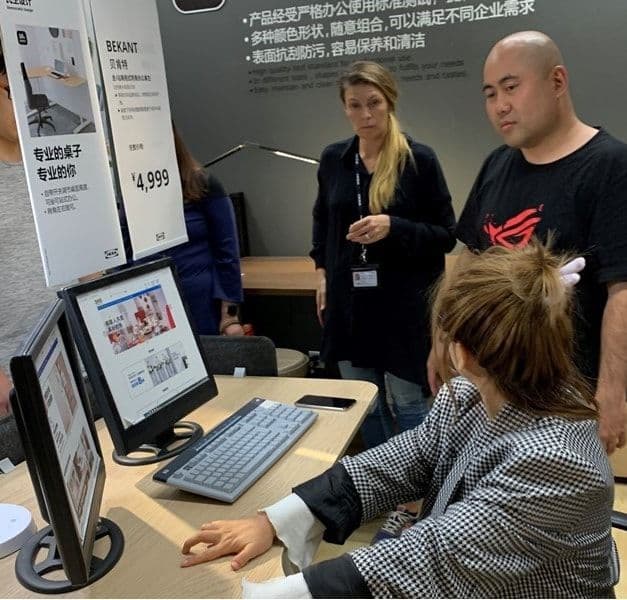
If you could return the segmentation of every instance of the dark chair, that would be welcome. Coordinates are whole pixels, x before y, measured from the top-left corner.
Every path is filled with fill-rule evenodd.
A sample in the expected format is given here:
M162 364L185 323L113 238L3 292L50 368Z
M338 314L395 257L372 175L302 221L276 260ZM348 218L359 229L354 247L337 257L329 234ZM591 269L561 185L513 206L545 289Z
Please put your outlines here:
M232 375L236 367L245 367L246 375L257 376L278 376L276 350L274 344L269 338L262 336L221 336L199 335L200 341L207 358L211 374Z
M56 129L50 116L42 114L51 107L47 95L43 94L33 94L32 86L28 77L25 65L22 61L20 64L26 92L28 105L31 110L37 110L37 117L28 123L31 124L38 123L37 135L39 136L43 125L49 125L56 133Z
M611 521L612 523L612 527L622 530L627 530L627 513L623 513L618 511L612 511Z

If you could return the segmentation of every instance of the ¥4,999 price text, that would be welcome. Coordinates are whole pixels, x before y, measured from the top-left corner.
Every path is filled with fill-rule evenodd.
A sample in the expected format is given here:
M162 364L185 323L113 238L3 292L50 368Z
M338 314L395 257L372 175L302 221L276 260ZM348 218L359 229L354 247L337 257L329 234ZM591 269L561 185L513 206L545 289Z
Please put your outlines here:
M145 173L131 173L132 181L136 183L136 187L146 192L155 188L159 188L168 186L170 182L169 174L167 169L159 169L161 170L148 171Z

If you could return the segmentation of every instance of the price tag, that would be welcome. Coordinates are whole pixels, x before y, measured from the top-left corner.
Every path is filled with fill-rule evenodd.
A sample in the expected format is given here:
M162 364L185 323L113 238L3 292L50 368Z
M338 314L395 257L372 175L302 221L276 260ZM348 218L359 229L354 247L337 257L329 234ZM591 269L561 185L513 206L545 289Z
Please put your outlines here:
M157 188L166 187L170 184L170 177L167 169L163 169L159 169L152 171L148 171L144 173L140 172L139 173L133 172L131 174L131 180L135 183L136 187L142 190L146 193L150 190Z

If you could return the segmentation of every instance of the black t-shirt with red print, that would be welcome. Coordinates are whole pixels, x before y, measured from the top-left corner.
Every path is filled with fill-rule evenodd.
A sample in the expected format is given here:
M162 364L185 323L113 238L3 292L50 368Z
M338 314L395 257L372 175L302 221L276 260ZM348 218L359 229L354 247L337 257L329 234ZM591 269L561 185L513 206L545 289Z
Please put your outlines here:
M523 247L534 235L544 241L551 230L554 236L553 249L585 256L587 264L576 290L578 307L576 322L579 366L585 374L594 377L598 374L601 322L607 296L607 282L627 281L627 146L601 129L589 142L571 154L555 162L539 165L528 163L520 150L502 145L488 156L474 184L459 220L456 232L457 238L472 250L481 251L492 245Z

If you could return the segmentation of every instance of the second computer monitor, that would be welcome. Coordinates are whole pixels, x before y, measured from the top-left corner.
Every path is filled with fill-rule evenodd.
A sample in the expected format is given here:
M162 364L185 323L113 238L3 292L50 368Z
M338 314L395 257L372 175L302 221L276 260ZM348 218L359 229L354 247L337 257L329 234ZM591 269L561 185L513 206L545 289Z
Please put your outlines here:
M54 62L54 71L60 75L64 75L66 74L67 68L66 64L63 60L55 59Z
M107 521L112 538L111 551L105 560L94 561L92 551L101 521L99 515L105 479L104 463L94 425L82 384L80 369L61 300L48 308L10 364L14 387L11 397L13 410L24 448L31 477L42 515L51 524L51 531L46 528L26 542L16 560L16 573L22 585L34 591L60 593L79 588L104 575L119 559L123 545L123 538L117 526ZM61 568L69 580L45 577L48 573ZM40 554L48 548L48 557L43 561Z
M178 420L217 394L216 386L191 325L171 261L163 259L120 271L96 280L61 290L60 295L65 299L73 331L92 385L111 434L117 454L116 460L129 463L124 456L146 444L159 448L156 459L160 460L176 453L165 448L178 438L173 429ZM154 462L154 457L141 462ZM196 428L195 435L202 432Z

